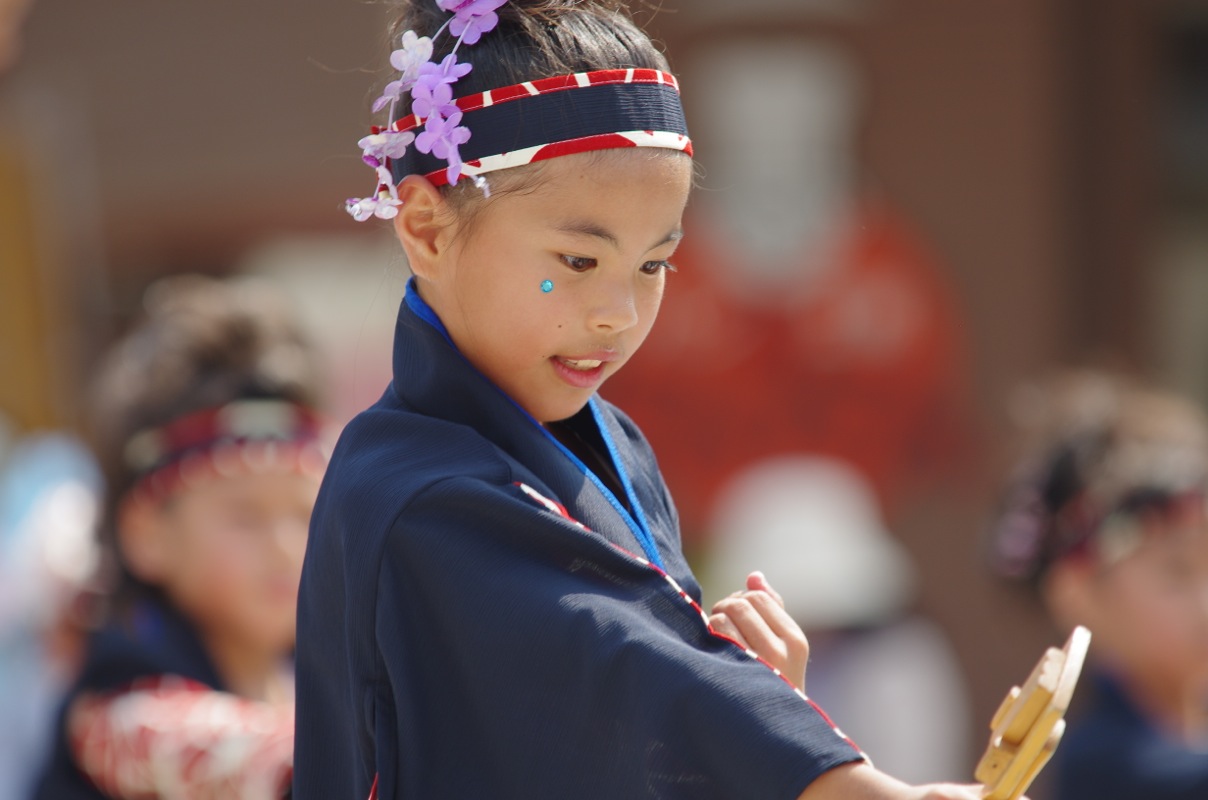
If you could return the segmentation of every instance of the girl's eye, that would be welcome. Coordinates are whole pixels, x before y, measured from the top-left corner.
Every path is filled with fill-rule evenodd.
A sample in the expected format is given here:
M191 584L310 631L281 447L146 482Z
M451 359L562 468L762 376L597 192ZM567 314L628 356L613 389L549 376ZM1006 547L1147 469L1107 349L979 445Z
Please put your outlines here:
M668 261L649 261L642 265L641 270L644 274L650 275L654 275L663 270L671 272L677 272L676 267Z
M597 259L566 255L562 255L561 259L568 267L577 272L584 272L596 266Z

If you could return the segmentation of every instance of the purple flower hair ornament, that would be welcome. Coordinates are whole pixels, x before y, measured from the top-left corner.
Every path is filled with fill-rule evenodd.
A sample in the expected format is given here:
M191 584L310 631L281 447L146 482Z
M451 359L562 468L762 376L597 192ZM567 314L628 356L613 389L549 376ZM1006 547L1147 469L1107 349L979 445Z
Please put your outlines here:
M446 118L434 113L425 121L425 130L416 137L415 144L416 149L423 153L429 153L448 162L446 174L450 185L454 185L460 176L463 164L458 147L470 139L471 134L468 128L459 125L463 112L456 110Z
M455 15L449 23L451 34L458 37L460 42L470 45L476 44L483 34L495 28L498 22L498 15L494 12L508 0L437 0L438 7Z
M432 37L419 36L411 30L401 36L401 47L391 52L390 63L399 73L397 79L390 81L371 106L375 114L388 106L389 119L393 121L404 93L410 93L411 111L425 127L419 134L383 129L361 139L362 160L377 172L377 189L371 197L349 199L345 205L347 212L359 222L372 218L389 219L397 215L400 203L389 162L402 158L412 144L422 153L429 153L448 162L447 176L451 186L462 176L463 164L458 147L470 140L471 132L460 124L462 113L454 102L453 83L470 72L471 65L457 60L456 53L461 44L473 45L498 25L497 11L508 0L435 0L438 7L453 14ZM457 40L452 49L439 63L432 60L434 41L447 29ZM482 176L471 176L475 185L489 196L489 187Z
M365 198L348 198L345 207L347 212L357 221L364 221L372 217L386 220L397 216L401 202L398 197L397 188L394 184L389 169L383 165L376 168L379 178L379 183L377 191L374 196Z
M358 146L362 148L362 160L368 165L376 169L385 165L388 159L401 158L405 153L407 148L416 138L414 133L385 130L364 137L358 141Z
M471 64L457 62L456 55L451 53L438 64L430 62L422 65L412 89L412 113L422 120L436 114L447 117L458 110L453 101L453 93L452 84L471 71Z
M409 30L402 35L402 47L392 52L390 56L390 63L400 74L399 79L389 82L385 87L383 93L372 106L372 112L377 113L389 103L392 111L401 98L402 93L410 91L420 73L420 68L431 60L433 49L432 39L428 37L421 37Z

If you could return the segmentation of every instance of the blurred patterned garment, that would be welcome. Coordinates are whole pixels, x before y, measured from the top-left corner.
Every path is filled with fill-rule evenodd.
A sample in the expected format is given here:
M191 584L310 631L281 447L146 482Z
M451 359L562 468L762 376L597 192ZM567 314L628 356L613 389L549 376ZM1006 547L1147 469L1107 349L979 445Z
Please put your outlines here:
M293 709L245 699L226 691L191 624L166 606L147 600L136 609L130 625L111 625L93 635L89 644L89 656L78 681L62 707L61 724L68 734L56 742L52 763L36 795L47 800L162 797L183 800L270 800L281 797L289 782L293 726Z

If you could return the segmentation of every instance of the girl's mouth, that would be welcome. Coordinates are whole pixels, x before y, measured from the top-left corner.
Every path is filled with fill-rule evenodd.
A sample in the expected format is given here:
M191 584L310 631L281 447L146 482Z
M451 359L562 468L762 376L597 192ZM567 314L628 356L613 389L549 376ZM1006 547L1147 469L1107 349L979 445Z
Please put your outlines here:
M563 381L577 388L591 388L599 382L603 375L605 360L584 358L574 359L555 356L550 359L555 371Z
M561 359L562 362L573 369L584 371L590 371L600 366L603 362L599 360L587 359Z

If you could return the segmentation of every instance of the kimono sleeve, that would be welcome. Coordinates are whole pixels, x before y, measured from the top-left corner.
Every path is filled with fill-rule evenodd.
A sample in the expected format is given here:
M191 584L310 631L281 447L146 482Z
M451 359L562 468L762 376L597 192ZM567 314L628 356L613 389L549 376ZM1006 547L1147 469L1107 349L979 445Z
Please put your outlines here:
M529 498L517 486L453 477L428 488L410 503L386 538L378 579L375 630L383 677L374 690L375 741L380 797L472 796L523 797L795 798L822 772L863 757L820 710L769 669L726 640L710 634L701 614L663 573Z

